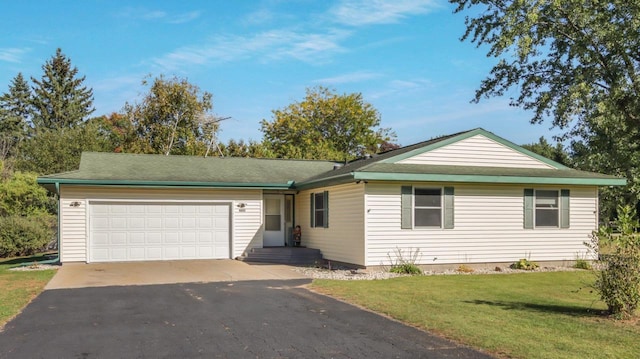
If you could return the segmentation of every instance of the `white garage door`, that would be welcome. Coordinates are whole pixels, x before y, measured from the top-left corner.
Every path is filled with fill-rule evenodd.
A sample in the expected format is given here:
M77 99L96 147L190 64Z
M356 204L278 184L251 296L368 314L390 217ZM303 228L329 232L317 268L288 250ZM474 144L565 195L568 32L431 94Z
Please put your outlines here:
M230 221L229 216L230 208L228 204L170 203L138 203L126 202L120 203L107 202L90 204L90 262L128 261L230 258Z

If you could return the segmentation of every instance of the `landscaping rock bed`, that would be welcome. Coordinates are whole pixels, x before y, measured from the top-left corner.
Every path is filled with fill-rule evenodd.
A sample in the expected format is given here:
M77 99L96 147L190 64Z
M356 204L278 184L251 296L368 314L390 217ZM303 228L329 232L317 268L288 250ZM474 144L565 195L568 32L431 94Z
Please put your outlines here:
M326 268L310 267L299 267L295 269L311 278L318 279L349 280L373 280L394 278L408 276L405 274L392 273L383 268L369 269L351 269L343 267L334 267L330 269ZM570 267L541 267L534 270L518 270L507 267L496 267L492 268L475 269L471 272L463 272L453 269L441 271L424 271L423 275L466 275L489 274L529 273L534 272L571 271L581 270Z

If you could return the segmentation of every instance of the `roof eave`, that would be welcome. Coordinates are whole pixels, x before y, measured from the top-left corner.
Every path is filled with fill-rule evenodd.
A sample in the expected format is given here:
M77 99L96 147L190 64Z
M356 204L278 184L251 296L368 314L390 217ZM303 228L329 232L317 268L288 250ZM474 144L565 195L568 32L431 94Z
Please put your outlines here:
M295 184L295 189L301 190L313 188L323 187L333 185L348 183L354 181L354 172L350 172L339 175L323 178L310 181L306 181L300 182Z
M484 183L517 184L545 184L568 185L618 186L626 185L626 180L618 178L582 178L560 177L556 178L552 177L514 176L488 175L467 175L445 174L419 174L397 173L367 172L355 172L353 176L354 180L371 180L394 181L449 182Z
M37 179L37 183L46 188L47 186L55 183L67 185L96 186L111 186L134 187L180 187L203 188L211 187L220 188L229 188L227 189L238 188L265 189L290 189L294 186L294 181L289 181L286 183L258 183L236 182L200 182L194 181L190 182L186 181L150 181L128 180L109 180L87 179L45 178L41 177Z

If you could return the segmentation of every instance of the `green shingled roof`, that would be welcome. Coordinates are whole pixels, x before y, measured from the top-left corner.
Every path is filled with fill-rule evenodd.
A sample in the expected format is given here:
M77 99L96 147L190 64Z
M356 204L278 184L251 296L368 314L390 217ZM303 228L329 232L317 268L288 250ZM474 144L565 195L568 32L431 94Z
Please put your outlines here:
M334 162L324 161L239 158L207 158L191 156L174 156L104 153L90 153L82 153L79 170L65 173L41 176L38 181L43 184L51 183L90 184L157 185L176 185L240 187L265 187L290 188L292 184L328 171L333 168Z
M356 160L337 168L334 162L327 161L241 158L206 158L191 156L176 156L100 153L83 153L80 168L76 171L39 177L38 182L43 185L64 184L151 186L245 187L251 188L296 189L312 188L362 180L490 183L561 184L609 186L626 184L626 180L613 176L575 170L532 153L483 129L475 129L430 140ZM477 135L481 134L528 156L533 157L553 167L548 169L404 164L395 163L402 159L422 153Z

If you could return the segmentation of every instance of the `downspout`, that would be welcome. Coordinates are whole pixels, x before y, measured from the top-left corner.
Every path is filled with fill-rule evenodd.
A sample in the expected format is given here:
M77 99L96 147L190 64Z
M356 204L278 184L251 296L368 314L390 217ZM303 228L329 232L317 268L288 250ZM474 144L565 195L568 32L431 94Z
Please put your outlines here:
M58 197L57 223L57 253L56 258L51 259L47 260L22 263L19 266L23 267L28 266L35 266L43 264L53 264L60 263L60 259L61 241L60 242L61 236L60 234L61 230L61 208L60 187L60 183L55 181L55 190Z

